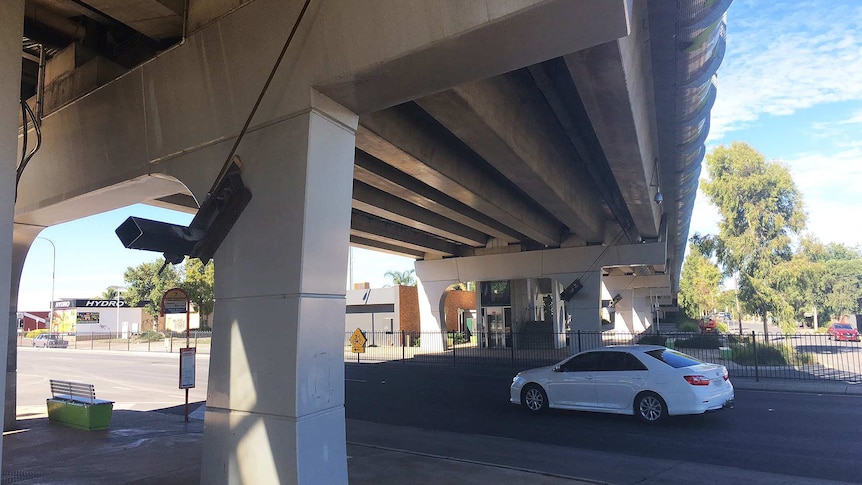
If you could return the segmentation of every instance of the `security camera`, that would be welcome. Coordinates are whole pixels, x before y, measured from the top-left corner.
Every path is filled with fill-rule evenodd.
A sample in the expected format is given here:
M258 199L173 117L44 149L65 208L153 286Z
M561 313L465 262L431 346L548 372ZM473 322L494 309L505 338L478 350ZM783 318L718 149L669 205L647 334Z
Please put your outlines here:
M654 199L656 203L661 204L662 204L663 200L663 196L662 196L661 192L657 192L655 195Z

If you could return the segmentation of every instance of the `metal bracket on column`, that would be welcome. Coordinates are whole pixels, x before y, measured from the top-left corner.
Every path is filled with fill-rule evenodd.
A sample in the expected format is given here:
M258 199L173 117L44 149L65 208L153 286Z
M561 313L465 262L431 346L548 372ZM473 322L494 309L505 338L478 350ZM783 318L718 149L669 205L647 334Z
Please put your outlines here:
M165 260L162 270L168 263L178 264L187 256L199 259L203 264L207 264L252 198L251 192L244 184L241 178L241 160L235 155L229 167L219 178L188 227L140 218L130 217L115 230L125 248L162 252Z
M560 294L560 299L561 299L567 302L579 292L583 287L583 285L580 281L580 279L576 279L563 290Z

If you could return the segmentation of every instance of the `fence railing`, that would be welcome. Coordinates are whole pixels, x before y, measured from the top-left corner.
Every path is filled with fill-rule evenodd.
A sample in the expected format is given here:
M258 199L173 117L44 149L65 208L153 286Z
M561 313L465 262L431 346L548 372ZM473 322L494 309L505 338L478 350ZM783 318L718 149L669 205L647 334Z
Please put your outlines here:
M67 342L67 348L93 350L179 353L179 349L185 347L186 343L185 332L170 332L158 334L148 332L122 338L115 333L97 333L65 334L60 337ZM198 353L209 354L212 331L190 331L189 345L196 348ZM18 335L18 347L29 347L34 345L34 339L25 337L23 333Z
M691 333L636 334L625 332L599 332L574 331L565 333L533 332L495 332L466 334L454 332L365 332L366 346L363 353L354 353L349 339L353 332L345 332L344 362L381 362L388 361L448 365L481 365L509 367L518 370L552 364L583 350L610 345L645 343L666 345L704 361L724 364L732 377L771 378L862 382L862 343L853 341L838 341L824 333L796 333L699 334ZM185 335L179 333L153 339L145 334L118 339L115 333L63 335L71 349L178 353L185 344ZM203 354L210 354L212 332L193 332L190 336L190 345ZM33 346L33 340L18 335L18 346Z
M600 332L573 331L566 333L529 332L511 333L476 333L468 335L452 332L365 332L367 343L363 353L355 353L349 339L351 332L345 334L344 362L372 362L395 361L426 364L507 366L517 370L554 364L579 351L610 345L643 344L660 344L683 352L703 361L724 364L732 377L774 378L808 380L830 380L862 383L862 343L853 341L838 341L823 333L771 334L755 333L741 334L654 333Z

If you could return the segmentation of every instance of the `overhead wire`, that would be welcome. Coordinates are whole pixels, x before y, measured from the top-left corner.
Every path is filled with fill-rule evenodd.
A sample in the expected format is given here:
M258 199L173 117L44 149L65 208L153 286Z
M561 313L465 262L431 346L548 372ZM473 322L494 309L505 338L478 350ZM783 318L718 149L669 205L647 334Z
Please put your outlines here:
M40 149L42 141L40 122L35 115L25 100L21 100L22 111L23 139L21 157L21 161L16 169L15 199L17 202L18 189L18 185L25 169L27 165L34 155ZM28 143L28 114L32 120L35 132L37 136L37 142L32 152L27 153Z
M255 103L228 156L221 170L214 183L210 189L208 194L213 194L220 181L227 173L240 143L246 133L255 114L261 103L263 98L271 83L276 73L278 68L284 57L305 14L310 3L310 0L306 0L302 8L266 81Z

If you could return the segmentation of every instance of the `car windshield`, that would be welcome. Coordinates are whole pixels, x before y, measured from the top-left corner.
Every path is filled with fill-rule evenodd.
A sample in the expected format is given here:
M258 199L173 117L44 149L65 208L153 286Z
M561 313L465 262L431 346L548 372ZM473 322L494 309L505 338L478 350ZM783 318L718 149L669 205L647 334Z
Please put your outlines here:
M675 368L679 368L702 364L703 362L685 354L668 349L659 349L646 352L650 356L667 364Z
M838 324L834 325L834 328L839 329L841 329L852 330L852 326L848 324Z

